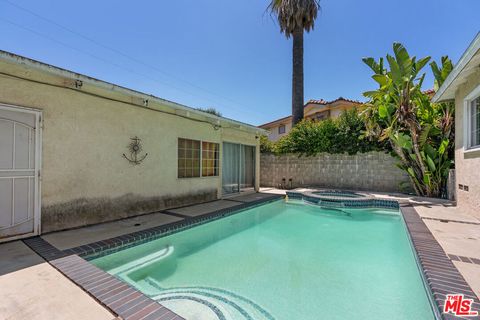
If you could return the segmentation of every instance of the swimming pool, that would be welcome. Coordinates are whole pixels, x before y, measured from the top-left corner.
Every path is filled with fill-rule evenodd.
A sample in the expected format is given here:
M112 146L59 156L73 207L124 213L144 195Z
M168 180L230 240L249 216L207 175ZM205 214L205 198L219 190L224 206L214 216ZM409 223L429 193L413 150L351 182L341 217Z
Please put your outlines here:
M276 201L152 241L92 260L93 264L120 278L187 319L360 319L435 319L399 212L385 209L324 209L311 205Z

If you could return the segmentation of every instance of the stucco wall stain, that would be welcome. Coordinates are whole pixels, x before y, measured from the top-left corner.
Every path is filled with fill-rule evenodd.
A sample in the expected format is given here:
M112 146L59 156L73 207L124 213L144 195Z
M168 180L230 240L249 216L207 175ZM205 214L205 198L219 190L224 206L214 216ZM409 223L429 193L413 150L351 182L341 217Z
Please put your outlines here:
M190 193L179 195L169 195L145 197L137 194L129 193L119 197L113 198L104 197L92 198L81 198L66 202L45 206L42 209L42 233L57 231L111 221L143 214L150 213L176 207L209 201L217 199L217 189L209 189L194 193Z

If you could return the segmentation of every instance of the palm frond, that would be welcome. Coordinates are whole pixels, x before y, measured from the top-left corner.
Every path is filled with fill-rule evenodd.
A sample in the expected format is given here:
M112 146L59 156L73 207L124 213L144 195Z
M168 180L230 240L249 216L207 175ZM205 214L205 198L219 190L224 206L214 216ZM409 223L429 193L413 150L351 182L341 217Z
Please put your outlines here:
M295 31L302 30L311 31L314 27L314 23L320 8L320 4L319 0L272 0L267 9L270 13L276 17L280 27L281 32L285 34L288 39Z

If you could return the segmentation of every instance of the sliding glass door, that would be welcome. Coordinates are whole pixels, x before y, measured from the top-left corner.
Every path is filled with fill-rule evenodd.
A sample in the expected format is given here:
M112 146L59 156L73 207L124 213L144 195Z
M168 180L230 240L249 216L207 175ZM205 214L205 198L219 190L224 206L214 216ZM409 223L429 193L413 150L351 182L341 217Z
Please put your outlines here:
M223 194L229 194L238 193L249 189L253 189L255 184L255 147L245 145L223 142L223 150L222 181Z

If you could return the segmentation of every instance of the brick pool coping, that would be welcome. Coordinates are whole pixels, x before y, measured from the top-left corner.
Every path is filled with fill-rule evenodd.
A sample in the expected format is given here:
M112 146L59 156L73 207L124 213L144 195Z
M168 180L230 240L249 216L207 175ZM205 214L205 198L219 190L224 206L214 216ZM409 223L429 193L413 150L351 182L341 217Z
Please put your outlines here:
M124 320L185 320L183 318L144 294L113 276L102 270L75 254L68 254L56 248L39 236L23 240L23 242L44 259L57 270L117 316Z
M116 314L127 320L144 319L142 320L159 319L179 320L184 319L132 287L93 265L83 258L90 259L102 256L147 242L221 218L234 214L248 208L280 199L283 195L273 195L269 197L249 202L240 202L235 206L217 210L195 217L187 217L183 220L116 237L61 251L39 237L24 240L24 242L68 278ZM480 302L478 298L429 230L411 203L404 201L395 201L403 216L411 243L427 290L429 294L437 318L445 320L456 319L480 319L480 317L472 317L464 318L442 313L446 294L463 294L467 298L474 299L473 310L480 311ZM391 208L391 200L380 200L374 204L378 206L386 205Z
M401 212L403 216L408 232L411 243L417 258L417 262L422 272L423 279L427 286L432 301L436 308L435 312L437 317L444 320L457 319L480 319L480 316L465 318L443 313L443 307L447 294L464 294L465 298L473 299L474 302L472 306L473 310L480 311L480 301L476 295L430 231L411 203L407 202L399 202Z

